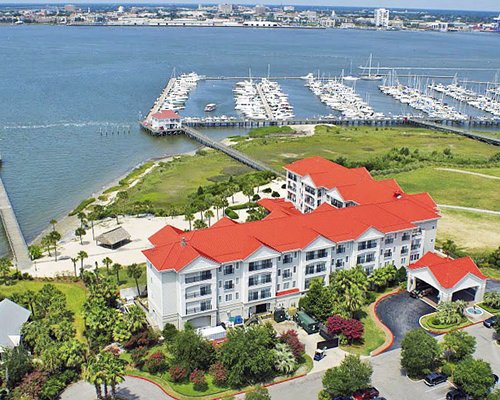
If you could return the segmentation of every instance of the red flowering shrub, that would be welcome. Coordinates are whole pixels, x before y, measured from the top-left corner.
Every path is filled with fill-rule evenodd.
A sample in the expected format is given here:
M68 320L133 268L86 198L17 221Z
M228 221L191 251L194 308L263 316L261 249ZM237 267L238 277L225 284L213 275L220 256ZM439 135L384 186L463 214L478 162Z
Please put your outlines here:
M364 332L364 327L362 323L358 320L354 319L346 319L338 315L331 316L327 320L327 328L330 333L335 334L341 334L345 336L348 341L358 341L362 339Z
M21 382L18 386L13 392L13 398L38 400L41 399L41 395L42 389L47 380L47 373L36 370L24 376Z
M145 347L141 346L130 351L130 353L133 365L137 368L141 370L145 363L145 358L147 354L147 350Z
M205 390L207 385L206 383L205 374L202 370L196 369L190 374L189 379L191 383L192 381L195 390L200 391L201 391Z
M167 369L167 364L164 353L158 351L153 354L146 360L145 365L145 366L149 372L155 374L163 372Z
M297 360L301 359L305 352L305 345L298 339L298 334L295 330L291 329L282 334L279 339L283 343L287 344L296 359Z
M171 378L174 382L180 382L184 380L187 376L187 371L184 367L177 365L178 366L174 366L169 369L169 373Z
M220 362L215 362L215 363L211 365L209 371L210 375L212 375L215 384L220 387L225 385L227 380L227 371L223 364Z

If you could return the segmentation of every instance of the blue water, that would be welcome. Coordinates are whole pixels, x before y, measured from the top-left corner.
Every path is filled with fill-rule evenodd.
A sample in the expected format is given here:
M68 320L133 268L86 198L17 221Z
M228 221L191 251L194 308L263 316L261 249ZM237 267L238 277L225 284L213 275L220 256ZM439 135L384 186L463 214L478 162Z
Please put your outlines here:
M325 74L337 75L344 68L348 74L351 59L354 66L364 65L369 54L373 53L376 61L388 66L467 67L500 68L499 35L327 30L263 30L220 28L139 28L28 26L1 26L0 31L0 151L4 161L1 172L26 238L31 240L45 227L50 219L59 217L102 186L147 158L193 150L195 145L182 137L152 138L140 131L136 123L142 113L147 112L175 67L177 72L195 71L209 76L228 75L246 76L250 67L253 75L266 75L269 63L272 75L302 75L319 70ZM203 82L196 89L185 110L184 115L202 115L204 105L209 102L217 102L219 113L233 114L232 82ZM299 118L330 112L300 82L289 80L282 83ZM358 82L357 90L365 98L369 98L376 110L396 114L404 111L399 103L379 93L375 83ZM495 72L489 71L462 71L461 75L470 79L493 80ZM211 130L210 135L224 137L235 132ZM451 71L432 71L436 74L453 75ZM116 133L101 136L99 130ZM0 251L6 246L0 242Z

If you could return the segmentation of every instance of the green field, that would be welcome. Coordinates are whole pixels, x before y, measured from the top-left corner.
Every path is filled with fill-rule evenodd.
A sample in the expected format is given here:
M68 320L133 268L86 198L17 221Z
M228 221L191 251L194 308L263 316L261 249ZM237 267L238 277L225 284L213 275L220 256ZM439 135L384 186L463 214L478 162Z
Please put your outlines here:
M127 190L128 198L119 201L123 204L150 201L156 208L185 207L188 195L196 191L198 187L222 180L227 180L232 175L239 175L251 171L249 168L235 161L224 154L210 150L194 156L183 156L177 157L172 162L162 163L146 176L135 186Z
M407 172L391 175L392 179L394 177L406 192L413 193L426 191L429 192L437 203L500 211L500 180L497 180L471 175L439 170L429 167ZM481 169L481 173L488 174L488 169ZM498 167L493 170L497 171Z
M14 285L10 286L0 285L0 295L7 297L15 293L23 293L29 290L37 292L46 284L50 283L63 292L66 297L68 308L70 310L74 313L74 321L78 339L83 340L84 323L82 313L82 307L86 297L86 290L82 283L65 283L40 281L36 280L34 281L17 281Z
M497 153L499 149L493 146L456 135L422 129L405 127L385 128L362 127L352 128L318 126L314 136L302 136L282 138L269 137L265 138L257 138L245 141L240 141L235 147L253 157L277 168L301 158L317 155L330 159L345 157L350 161L362 161L385 154L393 147L407 147L412 151L418 148L420 152L432 153L434 151L441 153L448 147L455 156L478 161L485 161Z
M115 274L110 270L109 275L105 267L99 267L98 271L99 271L100 275L108 276L113 283L117 284L119 290L120 289L134 287L135 289L136 284L133 278L128 277L127 272L127 267L123 266L119 273L119 277L120 279L118 283ZM143 271L142 276L138 280L138 282L141 287L145 285L147 280L146 273L146 265L147 264L143 263L139 265Z

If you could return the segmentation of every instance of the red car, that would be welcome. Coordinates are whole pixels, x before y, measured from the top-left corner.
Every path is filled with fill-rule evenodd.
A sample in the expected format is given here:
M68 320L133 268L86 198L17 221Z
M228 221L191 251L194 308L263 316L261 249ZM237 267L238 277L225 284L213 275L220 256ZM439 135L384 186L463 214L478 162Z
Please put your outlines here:
M372 387L371 388L361 389L356 391L353 395L353 399L356 400L371 400L379 396L379 392L376 388Z

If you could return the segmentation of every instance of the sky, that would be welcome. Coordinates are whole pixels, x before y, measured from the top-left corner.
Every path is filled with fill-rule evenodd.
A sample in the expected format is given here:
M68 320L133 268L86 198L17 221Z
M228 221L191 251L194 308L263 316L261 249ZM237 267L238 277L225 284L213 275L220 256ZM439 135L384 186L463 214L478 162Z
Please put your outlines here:
M271 4L313 5L332 6L347 6L408 8L433 9L467 10L490 11L498 11L500 14L500 0L255 0L256 3ZM197 0L103 0L50 0L46 1L40 0L0 0L0 4L13 3L17 4L36 3L114 3L118 4L141 3L155 3L159 4L164 3L220 3L224 2L229 3L237 3L241 4L254 2L254 0Z

